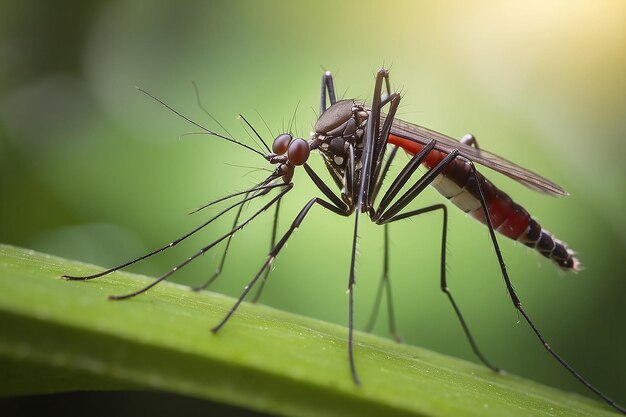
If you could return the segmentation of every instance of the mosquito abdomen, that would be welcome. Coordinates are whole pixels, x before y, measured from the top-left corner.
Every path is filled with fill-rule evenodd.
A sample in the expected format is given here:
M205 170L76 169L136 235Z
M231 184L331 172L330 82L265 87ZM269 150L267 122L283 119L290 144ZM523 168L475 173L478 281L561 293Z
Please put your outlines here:
M564 270L578 271L581 267L580 263L575 254L567 245L541 226L523 207L512 200L508 194L501 190L477 171L477 177L482 191L493 228L501 234L511 239L519 241L527 246L535 249L545 257L549 258ZM466 160L456 159L443 169L441 173L431 184L445 197L462 210L486 225L484 212L481 206L479 191L476 178L472 174L471 166ZM435 167L447 154L437 150L432 150L424 160L424 165L429 168ZM393 143L399 145L410 154L415 154L420 151L423 145L394 139Z
M565 270L579 271L581 266L573 250L569 249L567 245L541 226L523 207L511 199L509 195L497 187L481 174L477 172L493 228L506 237L522 242L527 246L535 249L545 257L550 259L561 268ZM485 224L486 222L484 212L480 205L478 189L475 184L476 180L471 175L462 188L464 193L468 194L477 201L479 207L469 212L471 216ZM453 164L468 164L464 161L456 160ZM455 203L454 199L450 199Z

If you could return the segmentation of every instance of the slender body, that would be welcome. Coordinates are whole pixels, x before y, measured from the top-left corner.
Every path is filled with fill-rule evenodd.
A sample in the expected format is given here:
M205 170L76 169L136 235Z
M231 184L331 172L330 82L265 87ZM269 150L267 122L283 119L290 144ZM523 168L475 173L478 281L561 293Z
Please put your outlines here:
M472 175L470 164L465 159L453 159L430 184L455 205L476 219L486 224L486 217L481 205L477 181L480 183L492 225L496 231L511 239L519 241L535 249L544 256L552 260L563 269L576 271L580 270L580 263L572 250L546 230L520 205L481 174ZM363 137L370 110L352 100L343 100L337 102L324 112L316 124L311 148L319 149L332 176L341 188L344 201L353 209L356 202L353 197L354 190L360 183L360 165L362 165ZM413 157L425 149L425 140L435 141L447 138L449 143L453 140L428 129L398 120L393 121L387 144L399 146ZM444 160L448 153L442 150L432 149L424 156L423 165L431 169ZM344 181L348 166L350 148L353 152L356 167L354 178ZM355 183L351 190L345 188L344 183ZM470 134L467 139L476 146L476 140ZM423 142L418 142L415 138L423 138ZM458 146L465 145L461 141Z
M231 230L203 247L143 288L127 294L110 296L114 300L127 299L143 293L180 270L222 242L227 242L218 269L204 284L193 289L203 289L216 279L222 270L231 238L270 207L276 207L269 253L258 271L246 286L234 305L212 331L217 333L232 316L253 287L260 285L256 300L266 281L270 268L293 233L304 221L313 207L319 206L337 215L354 217L348 283L348 355L353 382L359 385L353 342L355 265L359 220L361 213L384 228L384 268L369 328L376 318L383 292L387 294L390 332L399 340L394 319L388 265L390 224L418 215L437 212L442 215L440 270L440 288L449 300L473 351L483 364L494 371L500 371L480 351L447 283L446 266L447 206L439 204L408 211L407 206L416 199L425 188L432 185L457 206L485 224L512 304L528 324L545 349L582 384L615 409L626 414L626 410L593 386L553 349L526 312L511 282L496 236L497 232L535 248L564 269L576 271L581 267L574 253L531 218L527 211L496 187L475 169L474 163L482 164L536 190L553 195L567 195L562 188L546 179L505 159L478 148L475 139L471 136L458 141L431 130L395 119L395 114L401 99L400 94L391 92L388 70L380 69L377 74L370 108L354 100L337 100L332 75L327 71L322 78L319 118L310 139L294 138L289 131L276 136L270 148L252 126L243 118L262 143L265 149L260 151L231 137L208 129L185 116L154 96L142 91L207 134L233 143L259 155L275 168L267 178L252 188L222 198L206 205L196 211L230 199L240 198L203 224L171 242L146 254L96 274L85 276L63 276L73 280L89 280L111 273L164 251L182 242L228 212L237 209ZM282 236L277 235L278 207L281 200L293 189L292 176L299 165L303 168L321 195L311 198L298 213ZM318 150L339 192L338 196L307 163L310 153ZM394 179L386 182L386 175L400 147L413 156ZM247 202L267 196L274 190L278 193L246 219L240 220L242 208ZM418 178L413 177L421 165L428 170ZM383 94L383 83L388 93Z

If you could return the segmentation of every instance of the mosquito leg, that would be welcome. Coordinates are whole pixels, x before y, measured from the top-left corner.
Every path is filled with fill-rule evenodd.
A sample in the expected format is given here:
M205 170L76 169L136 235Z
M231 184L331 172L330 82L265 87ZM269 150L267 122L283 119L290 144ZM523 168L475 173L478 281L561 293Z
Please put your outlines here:
M453 150L435 166L427 171L415 184L394 203L388 209L386 208L408 180L412 174L418 167L421 162L435 145L435 141L432 141L417 154L413 158L396 178L383 198L372 219L378 224L383 224L398 213L414 199L440 174L442 170L452 162L458 154L458 150Z
M224 317L216 326L211 329L214 334L221 329L235 312L243 300L262 275L264 271L270 267L292 234L300 225L310 210L316 203L338 214L346 216L350 214L318 197L315 197L306 204L296 217L287 231L278 242L270 251L265 262L253 278L245 288L233 306Z
M386 284L387 303L388 313L388 322L389 332L394 338L398 343L403 343L404 340L397 331L395 315L395 311L393 301L391 287L391 282L389 278L389 248L388 225L384 225L385 236L384 237L385 250L384 269L384 273L383 277Z
M371 332L376 321L381 304L383 291L386 289L388 314L388 328L390 333L398 343L403 343L403 339L397 331L395 317L391 287L391 283L389 279L389 246L388 225L384 224L384 244L383 267L383 272L377 292L373 309L365 331Z
M353 349L354 297L353 291L355 282L355 267L358 232L359 212L370 212L369 201L370 182L373 171L373 159L379 156L374 154L376 142L380 135L379 127L381 116L381 98L382 82L388 75L388 71L382 68L377 71L373 97L373 101L363 141L363 151L361 156L362 166L358 193L356 200L356 208L351 253L348 288L349 298L349 332L348 341L349 359L352 377L355 384L360 385L360 381L356 370ZM352 171L349 178L357 178Z
M361 385L361 383L357 373L354 358L353 338L354 320L354 297L353 293L354 281L349 286L348 292L349 296L349 355L349 359L351 370L353 380L356 385Z
M260 195L265 195L270 190L274 188L280 187L284 185L284 183L280 181L273 184L270 184L273 178L270 176L269 178L256 186L250 189L228 195L226 196L208 203L190 212L189 214L194 214L218 203L237 196L242 195L249 195L250 193L254 193L253 196Z
M365 212L369 212L369 195L372 177L376 170L374 161L379 160L379 155L375 153L377 150L377 141L384 141L385 144L387 139L381 137L379 128L380 124L382 105L381 94L383 81L388 75L388 71L382 68L377 71L371 108L363 141L363 149L361 157L362 167L358 197L357 211ZM378 152L384 152L384 147L382 147Z
M321 88L320 105L320 115L325 112L327 108L326 104L327 98L327 91L331 106L336 103L336 97L334 84L333 77L330 71L325 71L322 78Z
M284 196L288 192L293 188L293 184L282 184L284 188L278 195L274 197L245 221L215 241L201 249L193 255L167 272L145 287L131 293L120 295L109 296L109 299L116 300L120 300L130 298L145 292L156 285L160 282L163 281L193 261L224 240L233 235L244 227L259 215L270 207ZM239 203L243 204L245 200Z
M276 205L273 222L271 240L270 245L270 249L274 247L276 242L277 231L278 221L280 206L280 199ZM267 268L264 274L258 290L254 296L252 302L257 303L261 295L268 278L271 268Z
M434 140L424 147L407 165L394 181L383 198L373 218L379 224L386 224L404 218L439 209L443 210L444 216L442 239L441 268L441 288L448 297L454 309L473 350L478 357L486 366L495 371L499 370L489 362L479 350L459 309L447 286L445 271L445 250L447 230L447 212L445 206L441 205L434 206L400 215L397 214L422 192L424 188L433 181L446 166L453 161L457 153L453 151L438 164L421 177L418 181L386 211L386 206L390 204L423 160L434 147Z
M348 347L349 360L352 378L356 385L360 385L361 383L357 373L354 359L353 346L354 310L353 291L355 283L355 266L356 250L358 234L358 219L360 210L357 208L355 215L355 222L352 243L352 248L348 288L349 302L349 324Z
M355 201L355 190L356 186L355 181L356 163L354 145L352 144L348 146L347 153L347 157L348 157L344 173L343 182L345 185L343 188L342 192L347 198L351 202Z
M389 77L388 71L387 74L385 78L385 85L387 93L386 95L388 98L391 94L391 89ZM383 99L387 97L382 97Z
M619 411L626 414L626 410L608 397L588 382L570 365L556 352L550 346L522 307L519 299L512 286L495 234L488 211L480 180L476 170L474 164L470 161L458 156L458 150L453 150L439 163L431 169L408 191L402 196L387 210L381 214L376 213L375 221L379 224L383 224L392 218L420 193L454 158L459 157L466 161L469 165L472 173L472 177L477 184L480 202L485 216L490 236L508 292L515 307L529 324L533 331L549 353L581 383L603 400Z
M446 270L446 252L447 238L448 218L447 207L441 203L435 205L397 215L385 222L385 226L389 223L404 219L439 210L441 210L443 215L443 222L441 242L440 269L441 290L445 293L451 303L454 310L473 351L483 364L495 372L500 372L501 369L491 364L481 352L478 347L460 310L447 285Z
M491 364L481 353L476 344L462 315L460 310L448 288L446 281L445 263L447 232L447 208L441 204L402 214L397 214L425 188L446 166L454 160L456 152L450 154L420 178L412 188L408 191L393 205L386 211L386 206L391 202L435 145L434 140L416 154L394 181L383 198L373 218L379 224L387 225L387 223L439 209L443 210L442 250L441 255L441 289L448 297L454 309L473 350L477 356L486 366L495 371L500 370Z
M373 205L379 193L386 176L397 154L399 147L397 146L393 146L391 151L380 174L377 179L373 190L371 196L371 201Z
M428 155L436 147L436 141L432 140L421 149L411 160L396 177L382 199L372 218L375 222L384 223L383 214L387 219L396 214L418 195L429 184L433 181L436 177L447 165L453 161L459 150L454 150L444 158L441 162L431 169L419 179L417 183L394 204L393 209L387 210L387 208ZM391 162L389 159L381 174L374 185L375 196L380 188ZM382 132L388 136L388 131Z
M386 103L390 103L389 111L386 115L382 128L375 142L373 163L371 180L369 185L368 198L368 206L372 207L373 203L374 190L382 180L380 174L389 135L394 117L399 105L401 98L399 94L395 93L388 96L381 104L383 107Z
M576 378L579 382L612 407L621 413L626 414L626 409L615 402L590 383L580 374L552 348L523 308L510 280L495 233L482 189L481 183L474 165L470 160L465 160L470 166L473 177L477 184L479 197L482 209L485 215L486 222L489 233L499 264L506 286L514 306L524 318L544 347L554 358Z
M239 195L255 191L260 191L260 193L256 194L226 208L215 216L186 234L168 244L136 258L114 267L108 269L99 273L83 276L79 276L63 275L62 278L69 280L89 280L94 279L124 268L157 254L174 246L196 233L232 209L245 203L246 202L265 194L271 189L284 186L286 184L280 183L258 187L258 186L243 192L235 193L215 201L204 206L203 208Z
M418 153L414 155L409 162L396 177L382 198L373 218L376 221L388 207L403 187L427 156L430 151L435 147L436 143L435 141L431 141ZM378 181L382 181L381 177Z
M313 182L322 193L338 207L340 207L344 210L348 210L346 204L336 195L333 192L306 162L303 166L306 172L309 176Z
M232 239L234 235L228 236L228 238L218 267L208 280L207 280L201 285L193 287L192 288L193 291L200 291L205 289L213 283L221 273L225 263L226 258L230 245ZM244 204L241 204L238 209L231 229L233 229L236 227L240 217L243 210ZM244 199L248 197L247 193Z
M380 280L370 318L366 327L366 332L371 332L375 324L381 304L383 292L386 287L387 293L388 320L389 320L388 326L390 334L399 342L403 342L402 338L396 330L394 309L392 304L391 285L388 272L389 256L388 225L384 226L384 244L383 267L383 273ZM371 196L372 203L375 201L377 196L399 148L398 146L393 146L391 151L380 174L375 183Z
M365 329L366 332L370 333L373 329L376 322L382 299L383 292L385 288L387 276L387 272L384 266L383 270L383 274L379 282L374 303L370 317L367 325ZM386 264L386 256L384 256L384 264ZM386 246L384 250L387 250Z

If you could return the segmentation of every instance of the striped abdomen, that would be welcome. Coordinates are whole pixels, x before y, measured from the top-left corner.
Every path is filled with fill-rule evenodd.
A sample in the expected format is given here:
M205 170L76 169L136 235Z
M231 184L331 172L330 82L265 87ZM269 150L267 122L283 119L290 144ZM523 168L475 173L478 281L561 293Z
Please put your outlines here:
M580 264L573 251L563 242L557 239L548 231L542 228L538 222L532 218L524 208L515 202L504 192L498 188L481 174L477 173L478 180L483 193L493 228L498 232L509 238L519 241L536 250L559 265L562 269L579 271ZM483 223L487 223L481 206L477 182L471 171L469 163L462 159L457 158L451 162L431 184L444 196L462 210ZM424 145L393 135L389 135L389 143L400 146L407 152L414 155L422 149ZM444 159L447 154L437 150L432 150L427 156L424 162L425 167L431 168Z

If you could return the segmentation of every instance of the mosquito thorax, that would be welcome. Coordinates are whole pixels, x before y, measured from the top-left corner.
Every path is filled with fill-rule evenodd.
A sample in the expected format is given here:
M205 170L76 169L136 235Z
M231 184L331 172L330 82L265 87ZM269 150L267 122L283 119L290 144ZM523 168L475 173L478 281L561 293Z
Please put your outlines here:
M313 146L319 150L327 161L336 169L343 171L346 165L348 157L348 148L352 145L355 151L355 159L358 161L362 152L363 141L363 137L369 114L369 112L363 105L359 104L353 100L341 100L330 106L320 117L314 127L313 142Z

